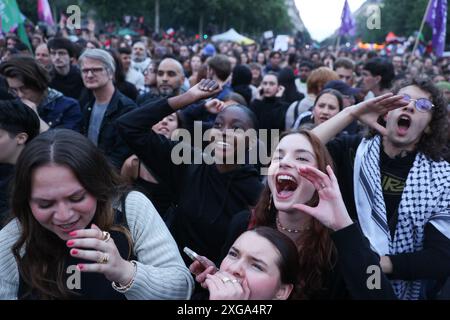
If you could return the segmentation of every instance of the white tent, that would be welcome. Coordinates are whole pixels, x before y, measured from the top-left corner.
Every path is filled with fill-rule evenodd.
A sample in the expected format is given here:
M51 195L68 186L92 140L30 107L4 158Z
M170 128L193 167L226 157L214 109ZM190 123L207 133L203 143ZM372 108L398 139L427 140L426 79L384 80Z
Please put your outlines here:
M212 36L212 42L229 41L234 42L246 45L255 43L253 42L255 41L251 39L241 35L235 30L232 28L230 29L224 33Z

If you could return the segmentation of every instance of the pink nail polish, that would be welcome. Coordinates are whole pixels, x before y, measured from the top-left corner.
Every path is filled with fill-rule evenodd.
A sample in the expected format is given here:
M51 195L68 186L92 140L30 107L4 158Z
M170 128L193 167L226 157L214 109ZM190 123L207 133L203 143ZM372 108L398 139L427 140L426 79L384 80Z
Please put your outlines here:
M72 251L71 249L71 254L76 255L78 254L78 250L74 249Z
M75 231L73 231L69 233L70 236L75 237L77 234L77 232Z
M67 242L67 246L69 246L69 247L74 245L74 241L71 240Z
M80 269L78 270L83 270L84 269L84 265L83 264L79 264L76 266Z

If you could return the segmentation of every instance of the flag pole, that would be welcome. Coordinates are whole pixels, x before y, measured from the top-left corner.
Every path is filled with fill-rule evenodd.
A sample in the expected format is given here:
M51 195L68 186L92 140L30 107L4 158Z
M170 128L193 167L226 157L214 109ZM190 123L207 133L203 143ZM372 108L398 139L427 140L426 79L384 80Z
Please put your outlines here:
M426 20L427 15L431 5L432 0L428 0L427 8L426 8L421 24L418 35L417 35L415 43L413 49L412 54L412 58L415 54L415 52L417 48L419 40L419 38L422 33L423 28Z
M336 47L336 57L338 56L340 44L341 39L341 35L338 35Z

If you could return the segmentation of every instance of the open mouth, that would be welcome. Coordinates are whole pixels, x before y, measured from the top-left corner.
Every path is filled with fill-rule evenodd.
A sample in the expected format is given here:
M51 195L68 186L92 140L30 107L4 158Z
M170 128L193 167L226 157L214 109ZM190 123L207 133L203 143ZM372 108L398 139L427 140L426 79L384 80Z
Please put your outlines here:
M411 118L405 115L401 115L399 119L397 124L398 126L398 133L401 135L405 135L407 132L411 124Z
M56 225L65 232L69 232L73 230L77 223L78 223L79 219L74 222L66 224L64 224Z
M290 175L286 174L280 174L276 176L276 184L277 196L282 199L285 199L290 197L298 187L298 184L294 177Z

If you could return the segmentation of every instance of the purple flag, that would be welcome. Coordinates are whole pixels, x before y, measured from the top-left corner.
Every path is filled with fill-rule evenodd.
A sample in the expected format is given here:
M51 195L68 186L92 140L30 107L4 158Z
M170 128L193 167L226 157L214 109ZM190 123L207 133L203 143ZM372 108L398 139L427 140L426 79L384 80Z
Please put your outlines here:
M349 7L347 0L345 0L345 2L341 17L341 26L339 30L339 35L343 36L344 35L354 35L355 33L355 22Z
M40 21L46 22L49 26L53 26L54 25L54 21L52 15L52 14L48 0L38 0L38 6L37 4L38 12L38 17Z
M445 45L446 33L447 9L447 0L432 0L431 4L427 13L426 22L432 27L433 31L432 44L435 54L439 57L443 55Z

